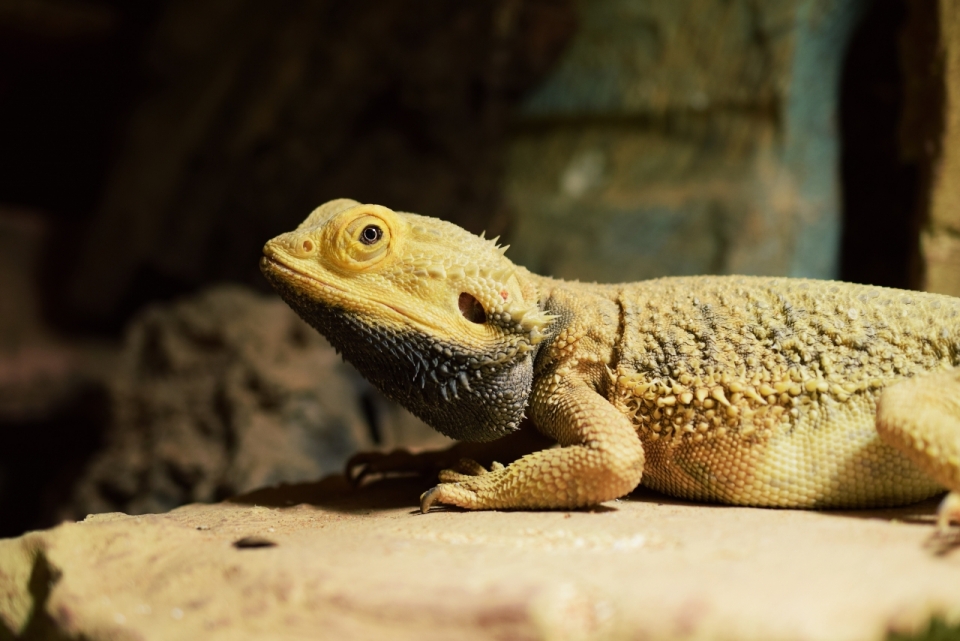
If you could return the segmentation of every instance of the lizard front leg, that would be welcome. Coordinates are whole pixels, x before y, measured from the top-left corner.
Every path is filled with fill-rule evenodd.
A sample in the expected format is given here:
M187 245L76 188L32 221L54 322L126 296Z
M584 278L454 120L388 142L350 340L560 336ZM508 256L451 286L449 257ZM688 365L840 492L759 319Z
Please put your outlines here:
M633 490L640 482L644 461L642 446L631 423L603 397L582 381L565 381L552 390L541 384L534 391L530 411L539 431L557 440L561 447L539 451L525 456L505 467L494 464L490 472L465 461L459 467L460 471L443 471L440 477L443 482L421 496L421 510L426 513L434 503L451 504L470 509L511 508L573 508L596 504L623 496Z
M898 383L884 390L880 397L877 412L877 430L883 440L901 451L931 477L950 491L939 508L938 528L943 532L951 521L960 522L960 367L950 370L924 374Z

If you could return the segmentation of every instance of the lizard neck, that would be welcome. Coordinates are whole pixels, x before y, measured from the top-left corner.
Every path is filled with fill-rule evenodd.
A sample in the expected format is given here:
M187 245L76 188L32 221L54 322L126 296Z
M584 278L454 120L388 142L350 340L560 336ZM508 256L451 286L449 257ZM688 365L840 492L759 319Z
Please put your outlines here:
M616 371L623 328L623 317L618 286L579 283L544 278L541 302L544 309L555 316L549 336L542 345L535 362L535 377L537 381L551 379L556 375L579 378L601 393L605 392L611 373Z

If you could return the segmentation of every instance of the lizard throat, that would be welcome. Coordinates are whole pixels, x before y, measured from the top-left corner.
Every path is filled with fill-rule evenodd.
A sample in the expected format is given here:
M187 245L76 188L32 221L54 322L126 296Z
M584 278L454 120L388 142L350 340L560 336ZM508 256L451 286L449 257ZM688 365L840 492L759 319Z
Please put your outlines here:
M303 275L273 261L269 265L260 262L264 272L282 298L305 320L324 336L368 380L389 398L399 403L439 432L456 439L479 442L493 440L518 429L524 416L533 381L533 362L537 349L534 345L524 349L506 348L496 354L486 354L418 327L409 322L402 324L384 322L372 314L352 311L334 301L321 300L306 293L301 284Z

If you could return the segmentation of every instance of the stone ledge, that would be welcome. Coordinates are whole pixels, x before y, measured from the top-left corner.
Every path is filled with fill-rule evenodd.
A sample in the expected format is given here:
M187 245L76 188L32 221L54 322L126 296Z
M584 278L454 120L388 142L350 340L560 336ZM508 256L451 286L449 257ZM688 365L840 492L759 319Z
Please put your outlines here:
M415 502L424 484L415 480L386 480L352 492L338 476L320 482L263 489L217 505L189 505L161 515L104 514L0 542L0 637L108 640L147 639L606 639L875 640L891 632L921 631L933 614L955 622L960 616L960 551L930 548L935 501L898 509L849 512L810 512L710 506L679 502L645 491L587 512L466 512L454 509L419 515Z

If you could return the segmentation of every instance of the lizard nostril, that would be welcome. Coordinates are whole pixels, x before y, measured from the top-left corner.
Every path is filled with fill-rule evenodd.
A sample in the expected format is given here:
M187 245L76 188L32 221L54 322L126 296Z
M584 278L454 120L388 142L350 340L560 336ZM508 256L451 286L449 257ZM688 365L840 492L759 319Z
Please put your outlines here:
M486 314L478 299L465 292L460 294L458 302L461 314L469 321L474 323L481 324L486 321Z
M302 243L302 248L305 253L311 253L314 251L315 247L314 243L310 239L305 239Z

